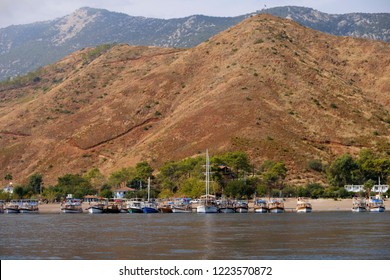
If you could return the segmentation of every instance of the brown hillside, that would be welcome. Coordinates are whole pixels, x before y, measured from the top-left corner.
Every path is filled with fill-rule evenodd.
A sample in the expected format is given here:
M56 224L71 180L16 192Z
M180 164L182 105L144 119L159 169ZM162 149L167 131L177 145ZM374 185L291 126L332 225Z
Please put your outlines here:
M381 151L390 151L390 95L390 43L331 36L305 28L291 21L260 14L249 19L192 49L169 49L120 45L99 52L89 49L82 50L19 81L1 85L0 92L0 167L2 174L11 173L17 182L21 182L34 172L44 173L46 184L55 182L57 177L69 172L82 173L95 166L107 174L124 166L132 165L141 160L149 160L155 168L166 161L194 155L208 148L212 154L230 150L243 150L249 153L253 161L259 164L265 159L284 160L289 166L289 180L321 180L320 175L307 171L307 162L312 159L320 159L326 163L344 152L356 153L365 147Z

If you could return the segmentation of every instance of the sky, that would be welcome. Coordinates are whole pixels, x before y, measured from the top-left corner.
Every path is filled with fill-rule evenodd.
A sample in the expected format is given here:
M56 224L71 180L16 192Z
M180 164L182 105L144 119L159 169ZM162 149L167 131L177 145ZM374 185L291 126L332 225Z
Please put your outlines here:
M166 0L0 0L0 28L12 25L32 23L38 21L52 20L69 14L82 7L100 8L123 13L133 16L139 16L161 18L177 18L197 14L201 14L211 16L236 16L261 10L265 7L269 8L280 6L300 6L312 8L326 13L337 14L356 12L374 13L383 12L390 13L390 0L276 0Z

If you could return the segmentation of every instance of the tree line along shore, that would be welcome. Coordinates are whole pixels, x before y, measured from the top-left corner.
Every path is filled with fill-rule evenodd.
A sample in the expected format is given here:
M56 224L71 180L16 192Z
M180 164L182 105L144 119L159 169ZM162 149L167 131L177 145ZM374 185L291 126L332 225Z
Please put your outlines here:
M330 163L326 164L316 158L308 162L308 169L321 174L328 179L326 183L309 182L305 185L294 186L285 181L289 170L283 161L276 161L266 160L256 169L245 152L229 152L211 157L210 193L220 197L251 200L255 197L282 197L286 198L299 197L306 197L314 199L322 198L339 199L351 198L357 196L367 197L376 193L370 192L379 179L382 184L386 184L390 178L390 156L385 153L376 153L370 150L363 149L357 157L346 154L340 156ZM148 177L152 179L150 197L162 199L180 197L198 198L204 194L205 177L204 156L198 156L176 161L166 162L160 169L155 171L148 162L142 161L131 167L124 167L112 173L108 177L104 176L98 168L93 168L84 174L65 174L57 179L57 184L48 186L44 185L44 175L37 173L32 174L28 179L28 184L12 186L14 192L0 191L0 200L8 201L12 199L33 198L50 203L62 201L70 193L75 197L82 198L87 195L95 195L106 198L113 198L117 190L123 190L123 198L147 198L146 186ZM364 185L364 190L359 193L349 192L343 187L350 184ZM10 186L13 179L12 174L5 174L3 178ZM390 190L383 194L384 198L390 195Z

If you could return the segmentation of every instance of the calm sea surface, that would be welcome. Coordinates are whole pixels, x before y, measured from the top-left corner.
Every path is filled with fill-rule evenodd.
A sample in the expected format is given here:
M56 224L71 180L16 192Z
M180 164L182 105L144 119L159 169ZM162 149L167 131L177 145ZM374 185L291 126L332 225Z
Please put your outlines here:
M0 259L81 259L94 260L153 259L281 259L315 260L330 259L334 260L343 259L353 260L360 259L390 259L390 212L380 213L321 212L302 214L293 213L275 214L155 214L103 214L99 215L83 214L0 214Z

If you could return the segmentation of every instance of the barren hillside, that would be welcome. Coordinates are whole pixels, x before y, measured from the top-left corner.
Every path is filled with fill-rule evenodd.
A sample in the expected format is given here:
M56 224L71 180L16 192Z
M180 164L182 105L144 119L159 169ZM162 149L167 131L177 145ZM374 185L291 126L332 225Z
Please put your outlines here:
M17 182L21 182L34 172L44 173L46 184L54 183L57 177L69 172L80 173L96 166L107 174L124 166L132 165L141 160L147 160L156 168L165 161L187 157L203 152L207 147L212 155L227 150L245 150L254 162L260 164L264 159L284 160L289 168L289 179L297 181L322 179L318 175L307 170L307 160L318 159L326 162L345 152L356 153L363 147L390 152L390 75L390 43L332 36L311 30L293 22L267 15L258 15L250 18L192 49L173 49L119 45L109 48L85 49L22 79L0 86L0 174L11 173Z

